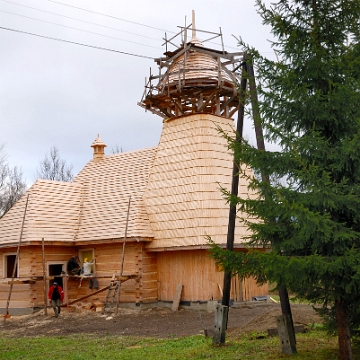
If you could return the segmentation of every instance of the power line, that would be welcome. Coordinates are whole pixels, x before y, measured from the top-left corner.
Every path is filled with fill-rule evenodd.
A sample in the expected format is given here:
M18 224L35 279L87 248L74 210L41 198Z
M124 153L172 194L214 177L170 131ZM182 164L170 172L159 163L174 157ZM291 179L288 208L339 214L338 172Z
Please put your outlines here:
M142 55L134 54L117 50L106 48L95 46L85 44L66 40L62 39L54 38L37 34L9 28L3 27L0 26L0 29L25 34L48 39L61 42L69 43L81 46L86 47L113 52L127 55L137 57L149 59L154 60L154 58Z
M47 1L65 6L78 9L87 12L107 17L134 24L161 31L168 33L176 34L176 32L158 28L141 23L128 20L127 20L99 12L93 11L79 7L53 0L45 0ZM220 46L222 45L214 42L209 42L216 45ZM235 49L234 47L227 46L225 47ZM2 0L0 1L4 1L6 0Z
M114 28L100 24L84 20L79 19L64 15L53 12L48 11L25 5L7 0L0 0L1 1L12 4L28 8L34 10L65 18L93 25L113 30L130 34L149 39L156 40L158 41L159 39L154 38L139 34L127 31Z
M73 8L87 12L107 17L137 25L161 31L168 33L176 34L176 32L163 29L155 27L141 23L133 21L127 20L99 12L93 11L79 7L68 4L53 0L46 0L46 1ZM225 46L226 48L238 50L239 49L231 46ZM221 46L221 44L209 41L209 42L218 46ZM0 1L4 1L6 0L2 0Z
M19 14L1 10L0 11L1 12L21 17L26 18L33 20L50 24L55 25L62 27L67 28L74 30L88 33L93 34L100 36L118 40L136 44L139 45L150 47L157 49L159 49L159 47L157 47L140 43L132 41L106 35L86 30L84 30L56 23L44 20L42 20L27 16Z
M138 22L127 20L113 16L106 14L98 12L93 11L79 7L64 3L53 0L45 0L47 1L69 7L74 8L91 13L103 16L130 23L145 27L150 28L161 31L166 32L166 30L151 26L143 24ZM174 32L169 32L172 33L176 33Z

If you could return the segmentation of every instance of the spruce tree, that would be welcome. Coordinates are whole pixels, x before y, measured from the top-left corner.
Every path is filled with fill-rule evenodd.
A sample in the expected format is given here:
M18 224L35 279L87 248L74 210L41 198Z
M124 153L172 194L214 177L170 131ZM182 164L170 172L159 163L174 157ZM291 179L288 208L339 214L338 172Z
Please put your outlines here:
M337 326L339 344L339 359L352 359L349 334L360 325L358 313L360 293L360 72L359 68L360 0L281 0L267 8L261 1L257 0L258 11L266 25L270 25L275 39L272 45L277 55L277 60L270 60L261 56L255 49L247 48L256 66L261 119L266 140L279 144L281 151L261 151L244 141L237 143L229 137L230 145L240 163L251 167L259 176L248 179L251 187L257 190L258 198L244 198L228 199L237 202L239 210L247 214L242 219L253 232L248 241L250 251L246 254L225 252L214 246L211 254L228 270L244 276L255 275L285 285L292 293L322 305L324 314L333 315ZM271 248L272 252L259 252L250 248L255 245ZM240 176L245 176L240 169Z

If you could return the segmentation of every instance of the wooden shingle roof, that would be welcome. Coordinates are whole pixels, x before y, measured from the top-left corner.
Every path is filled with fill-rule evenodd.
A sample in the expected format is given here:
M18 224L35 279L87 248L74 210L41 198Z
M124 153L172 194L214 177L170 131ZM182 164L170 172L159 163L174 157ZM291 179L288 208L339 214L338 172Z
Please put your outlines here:
M129 196L131 196L127 237L145 240L152 240L153 234L143 200L143 195L155 154L157 148L150 148L141 150L105 156L100 160L91 160L71 183L45 180L38 180L0 221L0 247L17 245L21 231L21 227L27 195L29 195L28 205L24 225L22 244L41 241L43 237L46 242L55 242L79 244L84 242L114 240L124 238Z
M207 245L207 234L218 244L225 244L227 238L229 207L220 190L220 186L230 191L232 179L233 156L228 149L227 140L217 131L217 125L230 134L235 130L231 119L205 114L197 114L166 121L164 125L155 160L151 172L145 195L145 201L154 232L154 240L147 246L152 249L158 249ZM244 236L249 235L248 229L237 220L236 226L235 243L240 244L244 241ZM257 195L249 192L246 181L240 178L239 189L239 195L245 197ZM247 173L251 178L252 172L248 168Z
M76 242L107 239L118 239L124 237L129 195L131 199L127 237L135 237L152 238L153 234L143 201L143 196L155 154L157 148L149 148L106 156L99 161L90 161L72 182L84 185L84 198L82 206L79 228L76 238Z
M24 224L22 239L22 244L40 241L44 238L48 242L73 242L78 226L80 211L80 206L82 191L82 186L79 184L45 180L37 180L21 198L0 221L0 246L5 246L16 245L19 241L27 196L28 196L28 204Z

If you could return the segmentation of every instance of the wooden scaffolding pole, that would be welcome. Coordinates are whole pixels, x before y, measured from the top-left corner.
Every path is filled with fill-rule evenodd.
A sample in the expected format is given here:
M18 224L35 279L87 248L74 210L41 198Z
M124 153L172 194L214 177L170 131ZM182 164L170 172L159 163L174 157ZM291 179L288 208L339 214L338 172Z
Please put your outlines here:
M25 220L28 203L29 198L29 194L28 193L27 197L23 216L21 229L18 246L14 265L12 274L12 278L11 282L5 311L4 316L4 323L9 314L8 312L11 296L13 285L14 280L17 268L18 260L20 251L20 247L23 233L24 223Z
M128 203L127 216L125 230L123 245L122 252L122 257L120 271L120 278L123 274L124 260L125 251L125 248L127 236L128 225L129 217L130 206L131 198L131 194L129 197ZM121 281L119 281L119 286L117 295L116 308L116 315L118 312L119 305L120 299L120 293L121 285Z
M43 279L44 303L44 311L46 317L48 315L47 310L47 287L46 274L45 259L44 242L44 238L42 238L42 259L43 275Z

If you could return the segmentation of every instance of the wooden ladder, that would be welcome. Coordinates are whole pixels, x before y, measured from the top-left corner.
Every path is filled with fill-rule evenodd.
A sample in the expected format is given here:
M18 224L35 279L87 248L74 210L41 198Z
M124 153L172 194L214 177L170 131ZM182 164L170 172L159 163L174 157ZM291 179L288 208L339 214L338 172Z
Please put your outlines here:
M116 275L114 273L110 283L103 308L102 313L103 315L106 311L110 312L114 303L115 298L120 288L120 284L121 282L120 280L118 281L115 280Z

